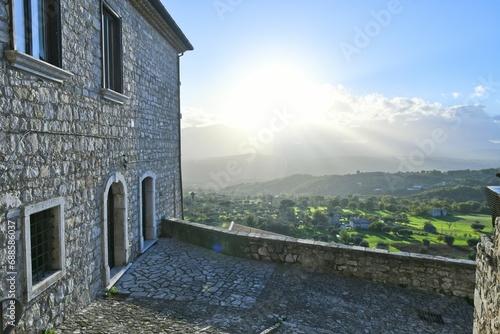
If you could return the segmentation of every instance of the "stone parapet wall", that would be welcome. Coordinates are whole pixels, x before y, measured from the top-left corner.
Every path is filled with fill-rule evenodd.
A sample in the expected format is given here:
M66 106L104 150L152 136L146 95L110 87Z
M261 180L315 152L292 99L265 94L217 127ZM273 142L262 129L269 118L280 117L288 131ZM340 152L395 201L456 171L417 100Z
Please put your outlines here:
M175 238L229 255L286 264L320 272L337 274L349 277L355 277L398 286L440 293L472 299L474 295L476 263L472 261L460 260L409 253L393 253L383 250L327 243L281 236L274 236L236 231L229 231L225 229L198 224L175 219L163 220L162 227L162 236Z
M477 259L476 286L474 302L475 307L474 324L474 334L495 334L500 333L500 244L500 218L497 217L492 238L485 235L482 236L477 248Z

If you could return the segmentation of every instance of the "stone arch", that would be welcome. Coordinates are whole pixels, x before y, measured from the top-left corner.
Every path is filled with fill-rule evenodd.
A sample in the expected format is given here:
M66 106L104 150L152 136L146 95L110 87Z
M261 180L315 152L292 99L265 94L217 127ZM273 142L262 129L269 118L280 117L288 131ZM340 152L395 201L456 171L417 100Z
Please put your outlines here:
M139 178L138 196L139 214L139 230L140 250L143 252L152 245L157 238L158 237L156 221L156 175L151 172L147 172Z
M122 174L118 173L113 173L107 181L104 190L102 202L102 257L104 270L103 281L105 287L109 284L111 279L124 267L128 265L129 258L128 225L128 214L127 191L126 181Z

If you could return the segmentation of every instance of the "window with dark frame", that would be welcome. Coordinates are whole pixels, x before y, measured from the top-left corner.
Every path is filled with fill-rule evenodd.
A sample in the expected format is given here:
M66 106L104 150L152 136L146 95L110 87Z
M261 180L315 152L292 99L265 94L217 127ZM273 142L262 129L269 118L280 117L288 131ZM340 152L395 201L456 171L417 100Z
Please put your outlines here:
M12 0L13 24L13 49L30 55L58 67L61 67L61 43L60 4L59 0Z
M53 253L53 242L54 238L53 234L54 228L54 216L52 208L30 215L30 232L31 250L32 280L33 284L42 280L51 274L54 269L50 267L53 261L52 251Z
M103 62L103 87L119 93L123 93L122 72L122 52L121 29L121 21L120 17L105 5L102 5L102 16Z

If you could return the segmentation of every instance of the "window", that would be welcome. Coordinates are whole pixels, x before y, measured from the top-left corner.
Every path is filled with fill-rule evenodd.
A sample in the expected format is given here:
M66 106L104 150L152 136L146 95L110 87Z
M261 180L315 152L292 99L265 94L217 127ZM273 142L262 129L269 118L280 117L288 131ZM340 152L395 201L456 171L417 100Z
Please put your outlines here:
M119 16L106 6L103 5L102 23L103 57L103 87L114 91L120 93L123 91L122 77L122 59L121 36L121 20Z
M30 215L30 226L31 252L32 274L32 284L42 280L46 277L50 276L52 260L51 247L50 241L52 237L54 227L54 213L52 209L49 209Z
M62 69L61 46L61 35L60 4L59 0L11 0L12 24L11 49L3 52L12 67L38 76L47 79L60 83L74 75Z
M14 23L13 46L14 49L27 54L61 68L60 15L59 0L13 0L13 25Z
M26 260L25 264L28 301L34 298L62 277L65 273L64 221L64 198L58 198L25 207L24 212L24 243Z

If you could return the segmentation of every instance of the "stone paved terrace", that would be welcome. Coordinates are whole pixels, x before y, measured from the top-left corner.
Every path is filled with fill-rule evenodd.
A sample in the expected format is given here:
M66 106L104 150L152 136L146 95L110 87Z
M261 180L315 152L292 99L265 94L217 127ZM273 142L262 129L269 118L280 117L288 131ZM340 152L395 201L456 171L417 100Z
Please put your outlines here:
M473 307L463 299L379 284L363 280L309 272L275 264L230 257L173 239L159 239L156 245L138 259L116 285L120 293L129 294L124 300L100 299L56 329L60 333L103 333L107 334L140 333L264 333L366 333L472 333L473 317Z

